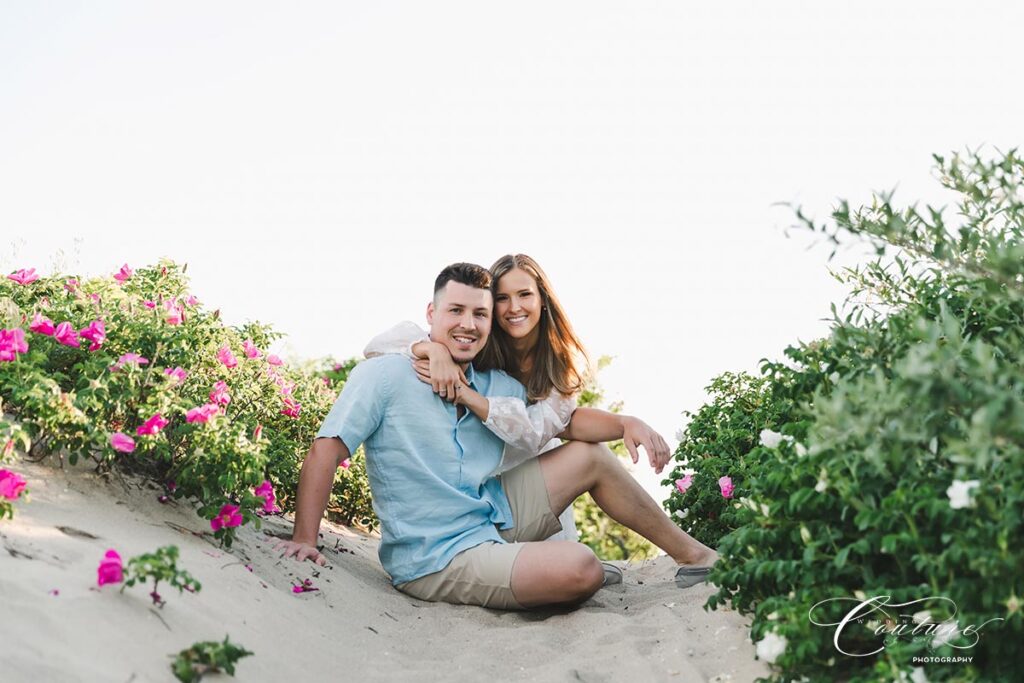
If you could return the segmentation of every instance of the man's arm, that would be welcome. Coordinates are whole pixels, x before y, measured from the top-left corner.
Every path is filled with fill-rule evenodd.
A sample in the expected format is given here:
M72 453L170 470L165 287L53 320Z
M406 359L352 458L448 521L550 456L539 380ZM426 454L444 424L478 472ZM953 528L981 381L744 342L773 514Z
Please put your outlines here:
M560 434L558 438L595 443L605 442L623 439L634 463L639 460L638 446L643 446L647 454L651 467L659 474L668 462L671 455L667 443L659 434L643 421L635 417L615 414L592 408L580 407L575 410L565 431Z
M286 557L294 555L297 560L309 559L322 566L326 564L326 558L316 550L320 523L327 506L336 470L341 462L350 456L349 450L340 438L316 438L303 463L300 474L292 541L278 541L273 548L283 550Z

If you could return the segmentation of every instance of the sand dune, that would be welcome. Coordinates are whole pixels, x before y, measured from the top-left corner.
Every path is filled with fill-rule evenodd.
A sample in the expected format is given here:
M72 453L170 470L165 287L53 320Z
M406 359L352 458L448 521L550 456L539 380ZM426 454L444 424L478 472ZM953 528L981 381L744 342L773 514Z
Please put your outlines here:
M19 503L16 520L0 522L0 598L6 610L0 624L0 678L4 681L173 681L169 656L200 640L221 640L226 635L256 654L240 661L236 676L239 681L321 680L418 681L751 681L768 672L755 658L745 619L731 611L704 612L701 606L713 589L705 585L679 591L672 582L672 562L664 558L627 568L623 585L603 589L577 610L505 612L416 601L393 590L376 557L376 538L324 523L323 540L331 565L325 568L281 558L269 548L274 536L291 536L291 523L285 518L268 518L260 530L245 526L231 551L219 548L207 525L186 504L157 502L158 492L140 480L96 475L83 466L63 470L51 464L19 463L15 468L28 479L32 501ZM202 590L194 595L160 587L167 606L157 610L143 587L96 586L96 567L107 548L114 548L126 559L171 543L180 547L179 565L202 582ZM291 586L309 578L319 590L295 595Z

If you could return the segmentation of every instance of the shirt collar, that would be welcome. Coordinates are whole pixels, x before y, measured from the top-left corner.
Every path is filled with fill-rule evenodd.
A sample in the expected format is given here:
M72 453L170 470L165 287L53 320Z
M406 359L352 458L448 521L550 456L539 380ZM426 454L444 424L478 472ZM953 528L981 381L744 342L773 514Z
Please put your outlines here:
M475 376L476 374L472 362L470 362L467 367L464 373L466 377L467 381L469 385L475 387Z

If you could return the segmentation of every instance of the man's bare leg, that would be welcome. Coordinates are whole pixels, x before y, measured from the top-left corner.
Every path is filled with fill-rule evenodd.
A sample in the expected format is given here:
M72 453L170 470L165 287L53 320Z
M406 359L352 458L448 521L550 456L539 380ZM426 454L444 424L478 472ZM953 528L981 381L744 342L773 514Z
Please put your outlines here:
M697 566L709 566L718 558L716 553L677 527L653 499L625 469L612 452L604 445L572 441L539 456L552 510L562 510L584 492L589 492L599 507L613 519L638 533L662 549L679 564Z
M517 556L513 567L510 587L517 601L525 607L556 604L576 604L588 598L602 587L604 576L603 568L594 553L586 545L572 541L540 541L525 543Z

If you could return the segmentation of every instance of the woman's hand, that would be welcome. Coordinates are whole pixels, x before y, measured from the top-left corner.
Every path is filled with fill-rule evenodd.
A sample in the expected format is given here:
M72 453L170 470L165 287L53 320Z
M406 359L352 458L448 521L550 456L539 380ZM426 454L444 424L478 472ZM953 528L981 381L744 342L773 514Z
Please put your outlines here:
M463 371L452 359L449 351L443 344L431 343L428 352L428 359L421 359L414 362L414 368L420 380L431 385L434 392L444 399L452 402L456 401L458 383L467 384Z
M632 458L633 462L637 464L639 457L638 446L643 446L647 454L650 464L659 475L669 460L671 455L667 442L652 428L639 418L628 416L622 416L623 430L623 441Z

